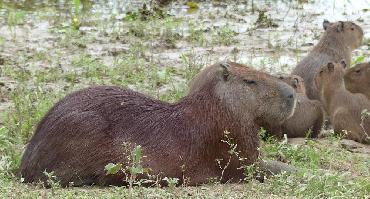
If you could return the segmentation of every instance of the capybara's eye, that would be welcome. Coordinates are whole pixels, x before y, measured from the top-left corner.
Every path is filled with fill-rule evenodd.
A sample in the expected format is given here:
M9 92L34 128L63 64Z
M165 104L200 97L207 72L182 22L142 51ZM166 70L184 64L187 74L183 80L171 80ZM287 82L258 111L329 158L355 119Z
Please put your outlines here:
M246 79L243 81L247 84L256 84L256 81L252 80L248 80Z
M279 79L283 80L285 78L283 76L279 76Z
M354 29L352 26L351 30L353 31Z
M362 70L358 69L354 71L357 73L360 73L361 71Z

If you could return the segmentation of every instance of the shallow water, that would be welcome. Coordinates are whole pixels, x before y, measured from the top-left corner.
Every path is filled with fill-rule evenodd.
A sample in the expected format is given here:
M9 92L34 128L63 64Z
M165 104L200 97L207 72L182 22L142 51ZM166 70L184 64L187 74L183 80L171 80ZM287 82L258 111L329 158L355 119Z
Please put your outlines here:
M0 58L5 60L5 64L0 65L3 69L7 67L22 68L33 74L42 69L59 68L64 71L77 71L82 70L74 64L77 56L84 54L110 67L114 67L117 55L131 51L133 47L132 43L139 41L144 47L140 55L151 64L156 64L164 67L185 68L184 56L191 57L194 64L204 67L218 61L230 60L240 62L273 73L288 73L296 64L317 42L322 32L322 22L325 18L331 21L350 20L358 24L365 30L365 41L363 46L353 52L353 60L360 56L364 56L366 61L370 61L370 0L342 1L335 0L293 1L207 1L198 3L199 9L190 11L189 7L182 2L172 3L167 6L168 13L173 16L170 23L163 22L163 26L149 23L144 32L158 27L161 34L168 29L174 34L180 35L171 47L154 38L146 40L127 35L129 22L123 20L128 11L134 11L142 6L142 2L149 1L127 1L109 0L101 1L81 0L81 5L78 11L81 24L80 28L81 36L70 36L72 18L77 14L72 1L54 0L37 1L33 0L25 1L0 1ZM0 110L4 109L10 105L8 90L13 89L18 84L15 79L0 72L0 80L4 85L0 93ZM214 41L215 33L225 27L234 34L231 44L227 45ZM266 10L266 16L279 27L263 28L258 28L255 23L258 17L259 10ZM176 77L173 85L163 85L158 88L158 92L165 92L178 84L186 84L186 80L181 77ZM191 31L199 31L203 33L205 42L190 42L186 39L191 35ZM62 81L47 83L52 89L61 90L66 84ZM134 85L127 86L135 88ZM172 22L177 20L181 22Z

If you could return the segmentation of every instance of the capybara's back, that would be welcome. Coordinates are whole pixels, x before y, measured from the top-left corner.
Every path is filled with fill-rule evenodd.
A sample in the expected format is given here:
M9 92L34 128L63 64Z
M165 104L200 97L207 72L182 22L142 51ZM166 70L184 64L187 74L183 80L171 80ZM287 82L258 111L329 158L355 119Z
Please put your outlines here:
M49 172L53 171L59 176L63 176L62 183L72 182L76 185L83 184L103 184L107 183L111 184L120 183L122 176L106 176L104 172L104 166L112 162L119 162L125 160L124 153L123 142L133 140L137 140L144 137L140 128L155 128L154 122L160 118L166 118L170 117L171 112L166 112L166 109L155 110L161 106L167 107L167 104L147 97L139 93L115 87L102 86L85 89L71 94L55 105L45 116L38 126L34 135L30 141L24 154L21 166L21 174L24 178L26 182L39 181L37 180L46 181L46 176L43 171ZM120 130L125 128L125 133ZM158 116L153 118L152 114ZM150 110L150 112L145 112L145 110Z

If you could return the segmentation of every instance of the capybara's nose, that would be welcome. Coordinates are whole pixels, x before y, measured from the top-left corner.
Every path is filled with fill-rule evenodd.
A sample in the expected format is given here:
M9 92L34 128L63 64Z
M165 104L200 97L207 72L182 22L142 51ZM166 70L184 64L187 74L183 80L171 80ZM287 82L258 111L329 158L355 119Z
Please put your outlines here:
M295 94L293 89L287 86L284 86L282 89L282 95L285 99L294 100Z

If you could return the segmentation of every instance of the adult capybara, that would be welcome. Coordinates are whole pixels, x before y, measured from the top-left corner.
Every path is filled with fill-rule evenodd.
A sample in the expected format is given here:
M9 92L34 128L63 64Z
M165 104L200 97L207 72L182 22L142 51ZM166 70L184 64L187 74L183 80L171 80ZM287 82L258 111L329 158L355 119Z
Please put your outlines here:
M282 133L286 133L288 137L305 137L310 130L309 137L317 137L321 130L323 123L323 119L324 115L323 112L323 108L321 102L317 100L311 100L307 97L303 78L295 75L291 75L289 76L280 76L279 78L290 85L295 89L297 98L297 104L293 116L287 119L282 125L281 129ZM275 131L271 133L276 133Z
M352 22L348 21L344 22L340 21L339 22L331 23L326 20L322 23L325 31L323 35L318 43L308 55L301 60L292 72L293 75L301 76L304 80L308 98L313 99L319 100L319 94L317 89L314 83L314 78L316 74L319 70L321 66L330 62L338 62L344 59L346 63L350 63L351 59L351 54L352 50L356 49L361 45L363 37L363 31L361 27Z
M315 82L320 93L324 107L328 113L331 122L336 133L341 133L345 130L347 133L345 137L359 142L366 143L368 142L368 132L370 132L370 122L369 118L364 117L363 112L365 109L370 110L370 102L364 95L352 93L345 89L343 77L344 73L344 69L346 66L344 59L341 63L329 63L321 67L315 78Z
M353 67L346 70L344 76L344 80L346 89L353 93L361 93L365 95L369 100L370 98L370 62L366 62L368 63L363 63L357 64Z
M20 172L25 182L46 181L43 171L53 172L62 185L67 185L71 181L75 186L88 184L107 185L124 185L124 175L106 175L103 168L109 163L127 162L127 156L124 155L123 144L140 145L143 150L142 166L151 170L150 174L180 179L187 178L188 185L195 185L205 183L210 179L219 178L222 182L231 181L238 181L243 178L243 170L238 168L242 165L239 158L229 155L230 146L224 142L225 130L231 132L228 136L233 138L240 156L246 158L243 164L249 165L257 161L259 142L257 135L260 129L259 122L283 121L292 114L296 101L294 90L286 84L269 75L250 68L231 63L229 64L215 64L202 71L199 75L203 77L204 83L197 91L184 97L179 101L173 104L160 101L134 91L113 86L104 86L92 87L75 92L67 96L55 105L46 115L39 124L25 151L21 163ZM220 166L228 165L223 172ZM221 160L219 165L215 160Z

